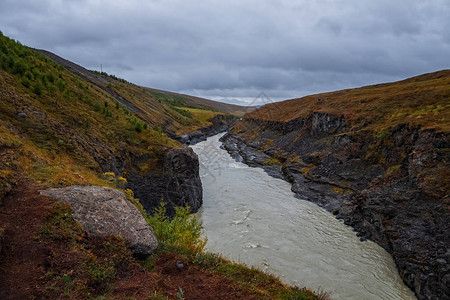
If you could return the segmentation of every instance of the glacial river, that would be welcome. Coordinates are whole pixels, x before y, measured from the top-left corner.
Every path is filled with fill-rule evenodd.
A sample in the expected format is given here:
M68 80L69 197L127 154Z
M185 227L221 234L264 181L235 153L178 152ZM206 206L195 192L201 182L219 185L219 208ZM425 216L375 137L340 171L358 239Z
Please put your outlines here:
M330 292L332 299L403 299L416 299L412 291L405 286L399 276L392 257L383 249L372 242L361 242L352 229L339 221L331 214L312 203L296 198L290 189L290 183L269 176L261 168L252 168L231 158L228 153L220 148L219 135L192 146L200 159L200 173L203 185L203 206L197 215L203 224L208 241L206 247L209 251L218 253L232 260L267 271L279 277L288 284Z

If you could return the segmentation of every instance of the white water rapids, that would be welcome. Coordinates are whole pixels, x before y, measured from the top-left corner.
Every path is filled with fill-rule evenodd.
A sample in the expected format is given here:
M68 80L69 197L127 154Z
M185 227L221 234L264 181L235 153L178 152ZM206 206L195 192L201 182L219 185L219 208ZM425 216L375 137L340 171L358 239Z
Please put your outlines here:
M211 252L219 253L225 257L269 272L279 277L285 282L292 285L330 292L333 299L416 299L412 291L405 286L399 276L392 258L385 250L372 242L361 242L351 228L338 221L334 216L312 203L294 197L288 182L268 176L261 168L251 168L232 159L226 151L220 148L219 136L215 136L192 147L199 157L200 165L200 173L203 185L203 206L197 215L203 224L208 241L206 247Z

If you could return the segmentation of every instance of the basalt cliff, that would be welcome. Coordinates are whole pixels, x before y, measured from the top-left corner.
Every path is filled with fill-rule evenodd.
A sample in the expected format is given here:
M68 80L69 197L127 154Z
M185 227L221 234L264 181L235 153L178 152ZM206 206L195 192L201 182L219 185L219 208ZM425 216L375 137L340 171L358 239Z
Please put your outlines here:
M366 238L373 240L392 254L402 279L416 294L419 299L448 299L450 295L450 229L449 182L450 120L450 70L438 72L419 76L398 82L321 94L267 105L246 115L222 139L225 147L235 158L253 166L262 167L271 175L285 179L292 183L292 189L299 197L316 203L354 227L363 242Z

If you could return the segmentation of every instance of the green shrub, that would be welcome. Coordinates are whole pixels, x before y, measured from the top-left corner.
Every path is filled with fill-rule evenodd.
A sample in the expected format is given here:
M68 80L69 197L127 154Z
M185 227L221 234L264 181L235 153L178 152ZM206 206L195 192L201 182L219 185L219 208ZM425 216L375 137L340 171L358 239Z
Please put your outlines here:
M93 255L88 263L82 263L82 268L85 269L89 280L88 285L97 289L101 291L102 290L109 289L110 285L115 277L116 273L116 269L113 262L109 260L105 259L100 261Z
M26 86L24 87L29 88L31 86L31 82L27 79L29 78L24 77L26 78L22 78L21 82L23 86Z
M188 110L183 109L170 105L170 108L175 111L188 118L191 118L192 120L193 117L191 113L192 112L186 111Z
M20 59L15 62L13 67L12 69L12 73L15 74L23 75L27 70L28 68L27 64L21 59Z
M222 260L220 256L214 253L206 253L200 252L202 253L197 253L194 259L194 263L199 266L202 267L209 269L214 269L218 268L221 264Z
M61 92L65 90L66 86L65 82L63 80L59 79L56 81L56 85L57 87Z
M207 240L206 238L202 239L203 226L195 219L194 215L190 213L190 207L175 207L175 217L172 219L166 216L166 210L165 203L161 203L160 207L157 208L152 216L147 217L148 224L152 227L158 240L172 246L183 248L197 253L201 252L206 244Z
M101 108L100 104L96 103L93 104L94 111L100 111L101 109Z
M138 132L142 132L142 130L147 128L147 125L140 119L133 116L127 119L128 121L132 126L134 130Z
M42 95L43 89L42 83L40 81L36 81L33 85L33 90L32 88L33 93L34 93L39 96Z

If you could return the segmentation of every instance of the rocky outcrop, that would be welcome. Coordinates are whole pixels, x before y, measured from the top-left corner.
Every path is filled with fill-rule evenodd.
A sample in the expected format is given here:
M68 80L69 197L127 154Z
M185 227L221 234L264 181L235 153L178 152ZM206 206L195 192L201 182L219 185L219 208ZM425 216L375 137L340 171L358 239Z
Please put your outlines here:
M103 236L116 235L122 238L135 256L140 257L148 256L157 247L158 243L152 229L147 223L142 215L134 205L126 199L125 195L121 192L112 188L95 186L73 186L65 188L53 188L41 191L42 195L50 197L67 204L72 207L73 215L74 219L82 224L85 230L90 234L97 236Z
M161 202L165 202L168 215L174 216L176 206L184 206L189 205L192 212L197 212L202 204L202 184L199 175L199 163L198 158L191 148L185 147L181 148L167 150L162 163L158 172L141 173L136 171L128 173L128 187L131 188L146 210L150 213L159 206ZM135 163L138 163L138 158L134 158Z
M187 148L173 149L167 153L165 160L164 171L167 178L167 187L164 195L164 199L167 204L169 209L172 209L176 206L189 206L192 212L197 212L203 203L202 198L202 185L199 173L199 163L198 158L192 149L185 147Z
M270 175L284 178L292 183L292 190L301 198L314 202L328 210L355 228L362 240L371 239L383 247L392 254L403 280L416 294L419 299L445 299L450 297L450 259L449 244L450 220L448 172L450 135L407 125L399 125L377 133L359 130L350 130L344 117L331 115L321 112L314 112L309 117L280 122L246 118L222 138L225 147L233 157L250 165L264 168Z
M212 124L206 127L201 128L193 133L177 136L179 135L171 134L167 134L172 138L179 141L184 144L189 145L193 145L199 142L204 141L209 137L225 131L227 130L238 121L238 117L231 115L225 115L221 114L214 116L211 120Z

